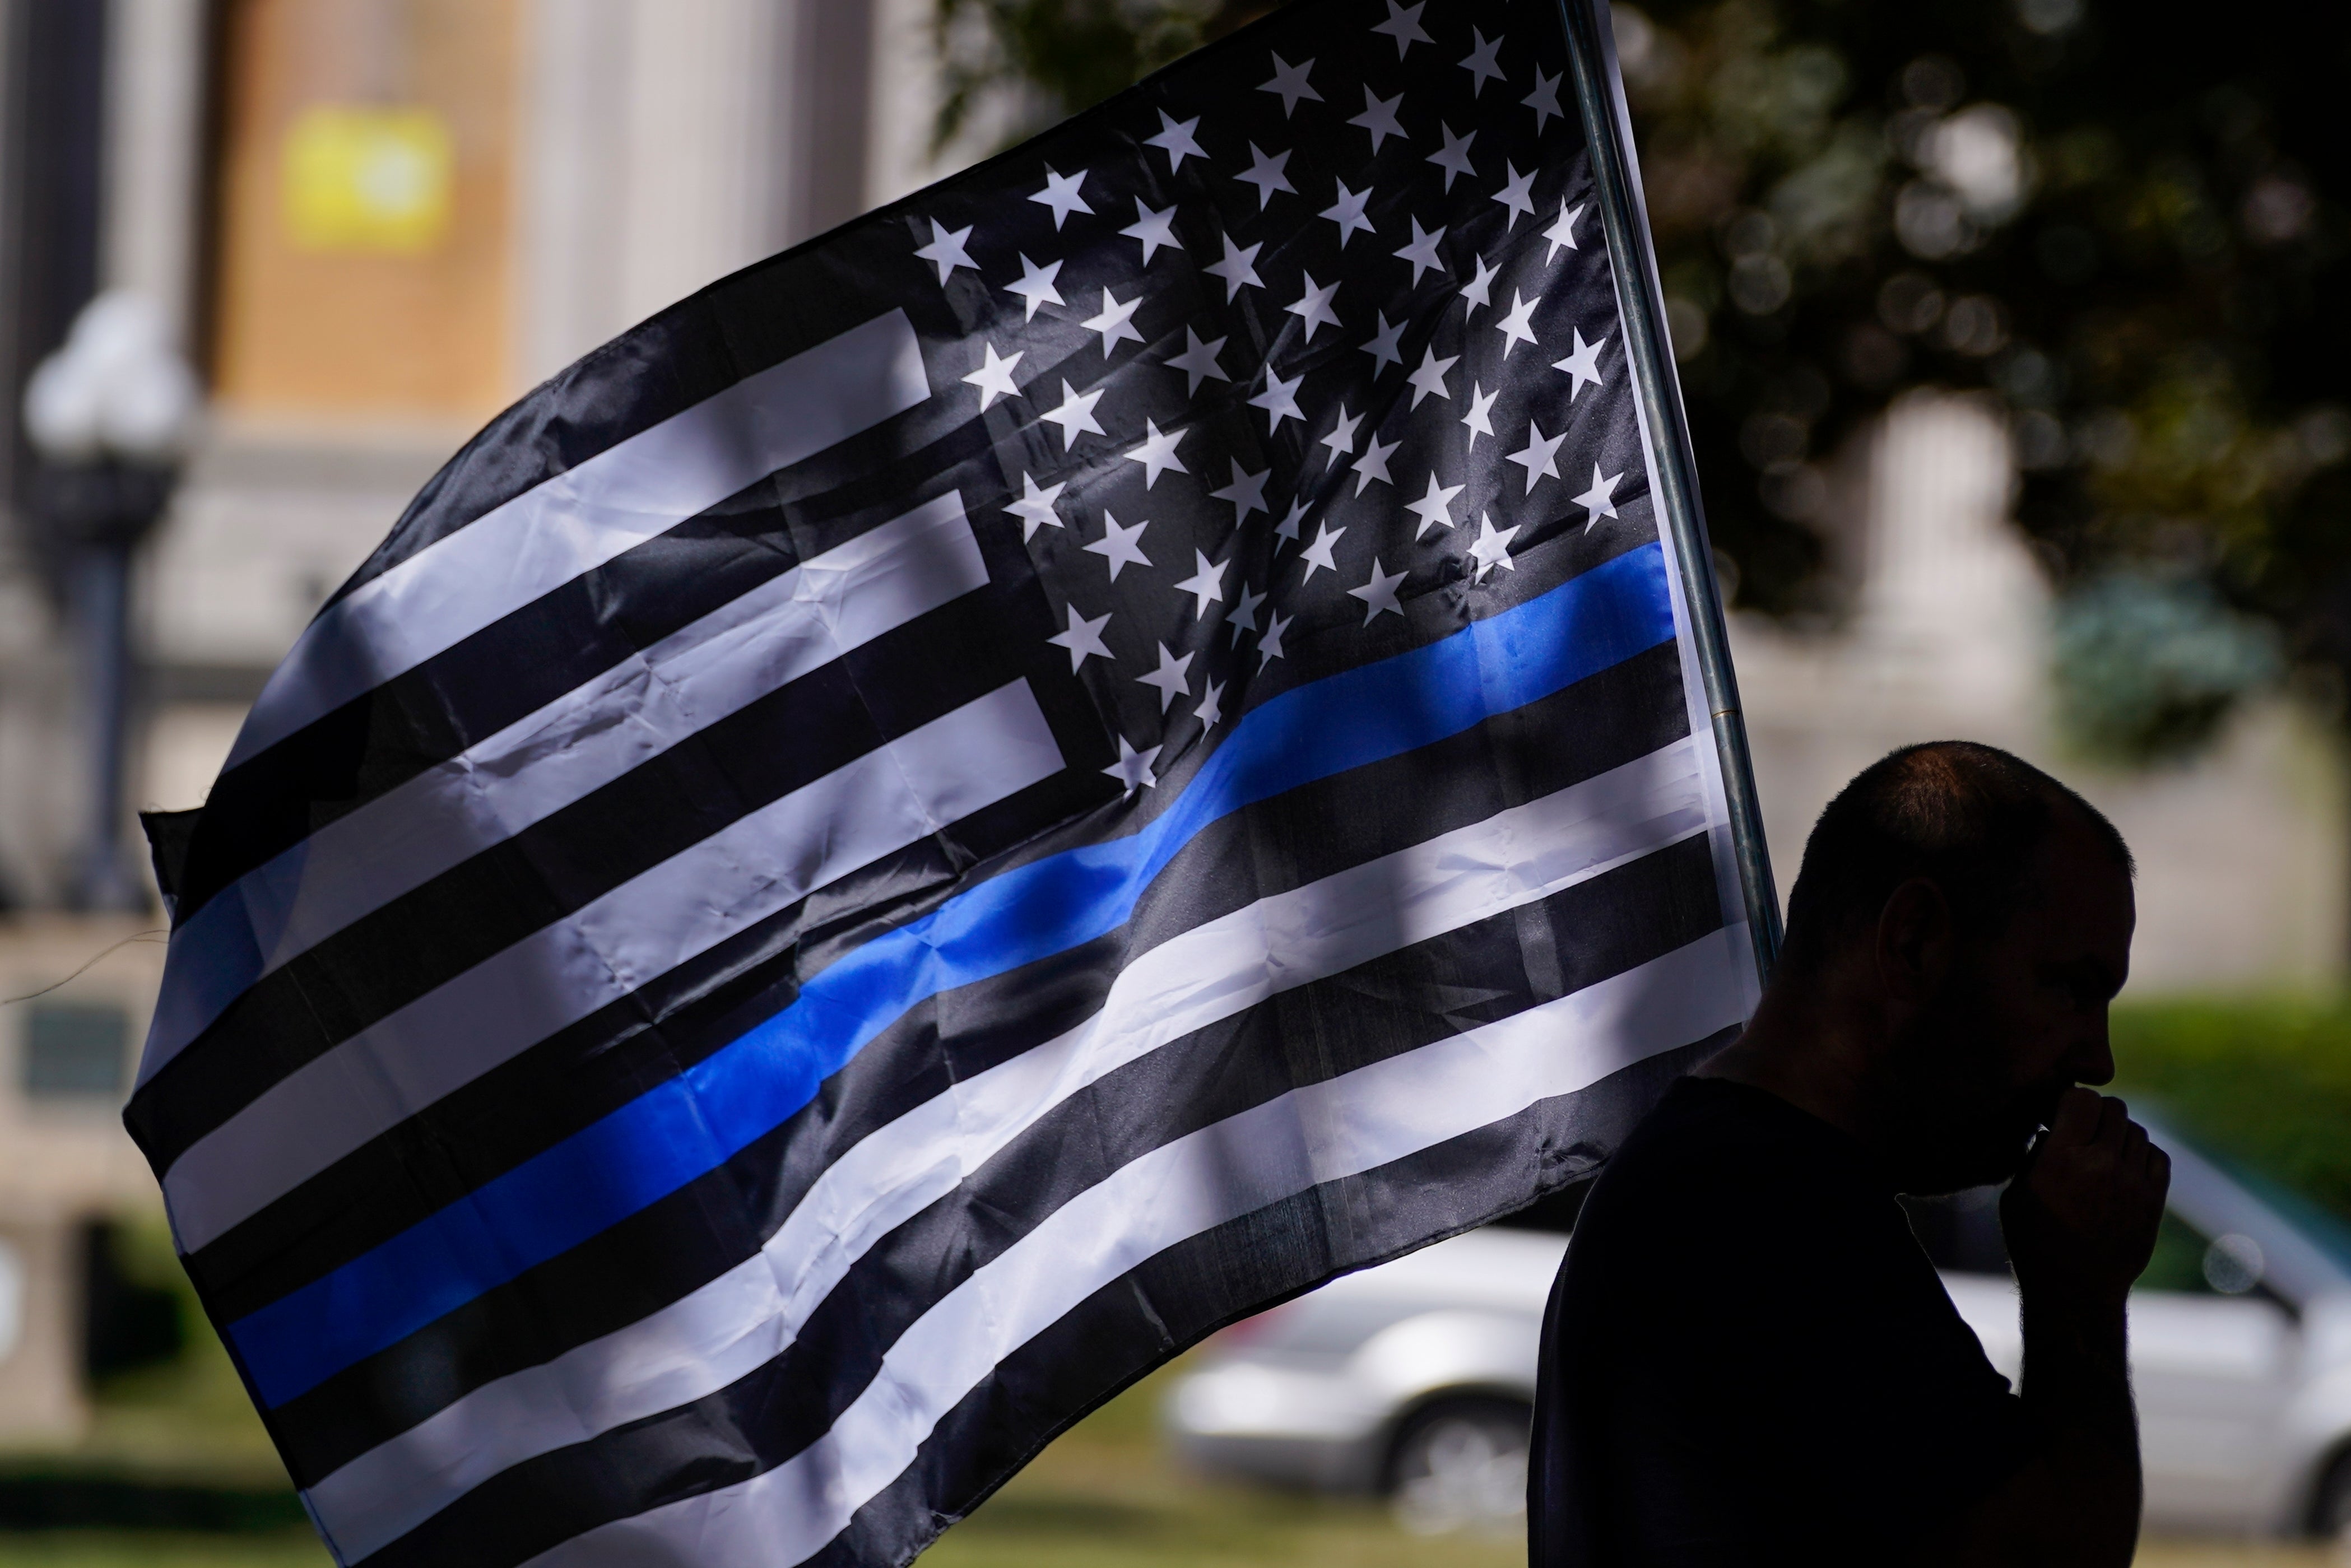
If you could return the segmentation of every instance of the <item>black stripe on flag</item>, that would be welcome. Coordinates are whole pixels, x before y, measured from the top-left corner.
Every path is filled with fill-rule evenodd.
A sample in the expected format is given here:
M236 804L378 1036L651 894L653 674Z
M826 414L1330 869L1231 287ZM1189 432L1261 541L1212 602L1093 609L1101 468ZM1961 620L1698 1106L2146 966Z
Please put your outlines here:
M289 1071L475 966L774 800L1014 679L1028 676L1035 692L1072 686L1066 665L1034 655L1052 624L1033 581L989 585L890 632L776 690L365 916L260 979L144 1088L127 1114L149 1157L166 1165ZM1076 709L1061 728L1067 752L1082 752L1094 729L1081 692L1063 689L1060 706Z
M485 1568L519 1562L562 1539L664 1500L632 1495L611 1478L695 1472L714 1490L786 1459L824 1433L872 1380L888 1349L922 1312L1069 1200L1141 1154L1275 1097L1582 989L1719 930L1722 922L1709 844L1700 834L1553 895L1274 997L1240 1016L1162 1046L1066 1099L944 1197L893 1231L850 1269L782 1355L716 1396L506 1470L369 1562ZM749 1470L716 1463L713 1445L741 1444Z
M935 999L872 1040L802 1113L713 1172L581 1246L467 1303L417 1334L347 1369L271 1413L298 1483L306 1484L475 1387L634 1322L753 1255L832 1161L869 1133L947 1087L1079 1024L1097 1009L1113 970L1089 979L1079 966L1156 944L1122 934ZM1160 877L1168 906L1138 914L1162 937L1346 868L1390 847L1468 824L1610 770L1687 735L1676 650L1667 644L1457 737L1259 803L1206 833ZM493 1137L486 1124L530 1103L513 1082L465 1105L468 1119L437 1126L427 1113L380 1166L354 1158L324 1192L346 1204L379 1203L388 1230L457 1197L496 1172L447 1167ZM342 1210L288 1202L248 1221L269 1231L238 1243L261 1259L281 1245L306 1260L298 1280L277 1271L216 1285L232 1318L346 1260ZM686 1064L694 1042L665 1024L617 1061L607 1091L616 1104ZM525 1082L554 1091L602 1047L583 1040ZM1467 760L1484 755L1509 760L1450 794L1432 794L1423 780L1462 778ZM725 1044L764 1000L721 1014L704 1048ZM758 1215L753 1227L713 1227L713 1216ZM1409 817L1406 834L1381 810ZM1238 865L1252 868L1246 883L1228 874ZM447 1188L430 1186L438 1166ZM533 1138L517 1159L545 1145Z
M1588 1178L1667 1084L1729 1043L1735 1028L1628 1066L1603 1082L1361 1175L1322 1185L1178 1243L1097 1291L1077 1308L998 1363L993 1374L938 1422L906 1470L858 1512L848 1528L804 1568L862 1568L875 1563L904 1562L977 1507L1029 1459L1085 1414L1208 1333L1300 1294L1290 1281L1380 1262L1523 1207L1531 1177L1542 1197Z
M223 887L334 819L465 749L809 558L841 545L933 496L960 490L975 519L1000 507L1008 483L986 424L926 405L762 480L553 589L224 772L206 803L174 918L183 923ZM1034 563L1001 528L979 533L991 567L1032 576ZM957 335L951 318L930 321L932 340ZM776 279L752 287L780 290Z

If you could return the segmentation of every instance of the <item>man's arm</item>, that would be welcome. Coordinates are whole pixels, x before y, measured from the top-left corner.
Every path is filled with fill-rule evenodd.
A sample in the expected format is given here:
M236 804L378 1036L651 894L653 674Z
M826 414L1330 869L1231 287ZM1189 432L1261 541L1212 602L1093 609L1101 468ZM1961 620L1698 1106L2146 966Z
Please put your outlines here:
M2130 1121L2123 1103L2078 1087L2066 1092L2050 1130L2002 1202L2002 1220L2022 1296L2025 1364L2022 1396L2038 1433L2033 1458L1960 1520L1950 1539L1934 1543L1916 1560L1923 1567L1972 1568L1977 1564L2046 1564L2053 1568L2127 1568L2135 1553L2144 1491L2128 1373L2126 1319L2127 1291L2150 1258L2169 1178L2169 1159Z

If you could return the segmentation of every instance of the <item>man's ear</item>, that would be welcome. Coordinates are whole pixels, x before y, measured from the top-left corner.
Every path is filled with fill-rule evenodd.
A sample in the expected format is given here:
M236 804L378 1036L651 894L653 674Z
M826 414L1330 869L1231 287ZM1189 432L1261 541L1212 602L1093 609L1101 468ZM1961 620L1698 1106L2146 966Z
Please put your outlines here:
M1878 976L1888 1001L1920 1006L1939 993L1952 960L1955 928L1948 899L1935 882L1915 877L1898 885L1887 899L1877 923L1875 954Z

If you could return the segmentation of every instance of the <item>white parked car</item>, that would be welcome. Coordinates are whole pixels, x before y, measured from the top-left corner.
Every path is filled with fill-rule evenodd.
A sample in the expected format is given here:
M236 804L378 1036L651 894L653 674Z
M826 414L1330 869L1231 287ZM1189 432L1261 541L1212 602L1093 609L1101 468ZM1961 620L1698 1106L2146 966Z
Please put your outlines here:
M1527 1439L1542 1311L1567 1240L1562 1234L1491 1226L1341 1280L1220 1334L1170 1393L1165 1420L1177 1450L1200 1468L1321 1490L1387 1495L1405 1527L1424 1531L1521 1527ZM2180 1530L2351 1536L2351 1239L2299 1201L2231 1174L2166 1132L2156 1133L2175 1161L2171 1199L2156 1260L2131 1301L2131 1340L2151 1524ZM2015 1295L1998 1238L1995 1190L1913 1206L1914 1225L1995 1364L2014 1382L2022 1362Z

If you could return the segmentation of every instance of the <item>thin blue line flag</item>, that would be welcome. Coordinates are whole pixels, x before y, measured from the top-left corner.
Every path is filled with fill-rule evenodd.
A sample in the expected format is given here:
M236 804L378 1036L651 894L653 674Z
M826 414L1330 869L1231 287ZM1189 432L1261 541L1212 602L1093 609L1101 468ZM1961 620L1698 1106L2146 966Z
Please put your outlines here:
M1668 1080L1740 1026L1757 992L1717 762L1634 386L1555 0L1301 0L1011 152L711 287L600 349L502 414L448 465L297 643L170 862L171 956L127 1123L160 1176L183 1260L337 1560L378 1566L902 1564L1085 1411L1224 1323L1587 1178Z

